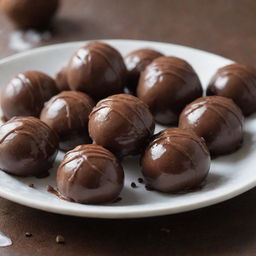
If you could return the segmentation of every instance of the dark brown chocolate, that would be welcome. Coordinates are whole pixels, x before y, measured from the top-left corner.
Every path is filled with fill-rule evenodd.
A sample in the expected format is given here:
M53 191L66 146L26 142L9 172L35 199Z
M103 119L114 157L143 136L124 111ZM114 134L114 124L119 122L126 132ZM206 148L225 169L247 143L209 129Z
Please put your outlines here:
M68 82L71 89L74 90L82 91L90 95L93 99L98 100L117 93L122 93L125 85L127 71L122 57L118 51L110 46L104 43L98 42L91 42L78 50L71 59L69 63L68 70Z
M41 113L40 119L44 122L58 134L60 139L60 149L65 151L70 150L79 145L91 143L91 140L88 133L88 127L89 115L95 105L94 101L87 95L81 92L71 91L65 91L55 96L49 101L45 105Z
M154 131L155 125L153 117L149 110L147 105L142 102L141 100L134 96L126 94L117 94L119 95L114 95L100 101L92 111L89 118L89 133L94 142L95 143L108 149L117 156L121 157L129 155L135 155L140 153L146 147L148 142Z
M137 96L148 105L155 118L156 122L167 125L177 125L179 114L186 105L195 99L202 96L202 89L200 81L196 73L189 63L179 58L173 57L161 57L154 60L151 64L146 67L145 71L141 74L137 91Z
M89 204L100 204L114 201L119 196L124 184L124 172L120 163L114 155L109 151L98 145L83 145L77 147L73 150L68 152L65 156L57 171L57 186L60 194L67 199L80 203Z
M54 161L57 153L58 145L58 138L54 131L38 119L33 117L17 117L11 119L0 127L0 169L8 173L20 176L46 176Z
M43 28L48 27L50 23L58 8L59 4L59 0L4 0L0 0L0 8L2 11L10 20L15 26L15 27L24 29L31 28Z
M249 115L256 112L256 69L252 67L241 64L232 64L219 69L218 70L211 80L208 86L207 91L207 95L214 95L226 97L231 98L241 109L244 115Z
M199 186L207 176L210 168L210 155L203 139L198 137L194 132L184 130L177 128L169 128L159 133L150 144L142 157L141 163L142 167L142 172L146 180L147 186L149 188L163 192L175 192L184 191Z
M4 116L8 120L15 116L32 116L39 117L41 111L43 107L45 102L49 100L52 96L58 93L55 81L52 78L45 74L37 71L29 71L22 73L20 73L10 80L10 82L1 90L0 101L1 106Z
M127 78L126 87L128 88L129 92L135 95L139 79L141 72L145 70L146 66L150 64L153 60L159 57L163 56L163 54L155 50L144 48L146 49L142 49L136 50L132 52L125 56L124 60L127 68Z
M180 115L179 126L181 128L192 130L199 136L204 138L210 152L212 156L216 156L231 153L238 149L241 145L243 140L243 128L244 118L242 113L239 107L230 99L224 97L216 96L209 96L200 98L194 101L186 107Z
M66 91L70 90L67 78L67 68L66 66L62 68L56 75L55 82L56 80L56 85L60 92L61 91Z

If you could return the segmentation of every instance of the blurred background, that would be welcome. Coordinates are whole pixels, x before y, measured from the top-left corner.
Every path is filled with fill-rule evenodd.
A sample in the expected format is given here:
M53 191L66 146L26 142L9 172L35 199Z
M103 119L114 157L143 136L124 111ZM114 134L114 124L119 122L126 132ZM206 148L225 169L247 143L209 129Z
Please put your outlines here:
M36 35L30 33L27 40L33 47L48 44L58 43L70 41L94 39L109 38L137 39L169 42L198 48L219 54L239 62L244 62L250 64L254 64L252 57L256 49L255 38L256 40L256 28L255 24L256 4L256 0L216 0L212 1L208 0L149 0L145 1L141 0L62 0L56 17L51 26L51 33L44 33L40 38ZM15 33L12 25L3 13L0 16L0 57L4 57L17 51L29 48L29 46L22 47L17 46L17 41L21 35ZM25 0L1 0L0 2L18 2L20 3Z

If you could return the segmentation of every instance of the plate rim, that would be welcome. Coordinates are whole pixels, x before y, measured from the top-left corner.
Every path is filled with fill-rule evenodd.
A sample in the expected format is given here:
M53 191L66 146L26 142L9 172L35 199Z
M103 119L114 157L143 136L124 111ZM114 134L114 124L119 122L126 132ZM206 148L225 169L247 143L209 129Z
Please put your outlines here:
M111 219L140 218L158 216L173 214L190 211L212 205L217 204L237 196L247 191L256 186L256 179L236 187L236 189L217 197L211 197L200 202L195 202L180 206L170 207L167 203L157 204L154 208L142 210L142 205L136 209L131 209L122 212L122 208L126 208L128 206L103 206L101 211L88 207L88 210L80 209L66 209L55 207L46 203L36 202L27 198L17 195L16 196L7 192L0 188L0 196L16 203L29 207L48 212L56 213L64 215L95 218ZM221 58L225 61L233 62L233 60L227 58L207 51L182 45L164 42L142 40L120 39L96 39L94 40L76 41L54 44L33 49L6 57L0 60L0 67L7 64L10 62L35 54L41 54L45 52L53 50L57 48L59 49L67 47L74 47L80 44L85 44L92 41L99 41L118 44L119 43L142 43L151 45L156 44L168 47L173 46L192 50L201 54L207 54L211 56ZM114 210L103 211L110 207Z

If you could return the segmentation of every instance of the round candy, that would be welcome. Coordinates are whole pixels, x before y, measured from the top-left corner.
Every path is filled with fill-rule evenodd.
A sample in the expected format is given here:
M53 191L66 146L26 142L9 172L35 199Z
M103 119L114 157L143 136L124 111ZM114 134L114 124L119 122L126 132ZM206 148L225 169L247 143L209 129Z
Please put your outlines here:
M88 94L93 98L97 100L101 99L114 94L123 92L124 87L126 78L126 68L122 57L119 52L110 46L104 43L98 42L92 42L79 49L72 58L69 64L67 76L68 76L68 82L71 90L75 90L82 91Z
M66 91L70 90L67 79L67 67L63 67L56 75L55 82L56 80L57 89L58 87L59 91Z
M45 105L41 113L40 119L44 122L58 134L60 139L60 149L65 150L65 151L70 150L79 145L88 143L92 142L88 134L88 125L89 115L93 108L95 104L91 98L87 95L81 92L71 91L65 91L55 96L49 101Z
M207 89L207 95L214 95L226 97L231 98L241 109L244 115L248 115L256 111L256 69L252 67L241 64L232 64L219 69L213 77L210 82Z
M125 56L124 60L127 68L128 73L127 74L127 86L128 90L133 94L136 94L136 90L141 72L145 70L146 66L150 64L153 60L161 56L163 56L163 54L159 52L152 49L150 49L144 48L146 49L142 49L136 50L132 52Z
M211 154L211 155L216 156L231 153L238 149L241 145L243 140L243 128L244 118L242 113L239 107L230 99L224 97L216 96L209 96L200 98L194 101L186 107L183 111L180 116L179 127L181 128L193 130L197 135L204 138Z
M58 93L58 91L55 82L52 78L45 74L37 71L28 71L23 73L20 73L10 80L10 81L1 91L0 102L3 113L6 119L10 120L9 119L15 116L32 116L39 117L41 111L43 107L45 102L49 100L52 96Z
M155 118L156 122L167 125L173 124L173 125L177 124L179 115L183 108L189 103L195 99L202 96L202 89L200 81L194 69L184 60L174 57L161 57L154 60L151 64L146 67L145 71L141 74L137 91L137 96L148 105Z
M8 173L20 176L44 176L48 174L48 171L51 167L56 156L58 147L58 138L54 131L41 121L39 119L32 117L14 117L0 127L0 169Z
M114 201L117 198L123 187L124 181L124 172L120 163L112 153L100 146L96 145L81 145L70 151L65 155L64 159L60 165L57 172L57 185L60 195L66 199L80 203L89 204L100 204Z
M119 95L114 95L100 101L93 110L89 119L89 133L95 144L101 145L111 151L116 155L120 157L128 155L134 155L139 153L146 147L147 143L152 135L153 134L155 125L153 117L149 110L147 105L137 98L131 95L123 94L117 94Z
M50 22L57 10L59 5L59 0L1 0L0 5L1 9L15 26L22 29L31 28L44 28L49 25Z
M150 144L147 148L141 160L142 172L145 177L149 188L163 192L176 192L185 191L199 186L206 177L209 171L210 165L210 157L209 152L205 144L203 139L198 137L195 133L177 128L169 128L159 133Z

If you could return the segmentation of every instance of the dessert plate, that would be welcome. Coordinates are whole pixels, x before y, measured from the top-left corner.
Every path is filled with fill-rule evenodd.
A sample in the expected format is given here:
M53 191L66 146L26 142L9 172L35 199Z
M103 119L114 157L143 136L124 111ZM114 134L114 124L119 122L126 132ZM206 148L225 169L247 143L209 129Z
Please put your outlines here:
M12 176L0 171L0 196L23 205L51 212L69 215L85 217L106 218L132 218L145 217L177 213L191 210L211 205L234 197L252 188L256 185L256 177L255 173L256 159L256 115L246 118L244 144L242 148L233 154L213 160L210 172L205 185L200 190L184 194L165 194L146 190L144 184L138 183L137 180L141 176L139 164L139 158L127 158L123 163L126 177L125 186L121 194L122 200L113 204L101 205L85 205L63 201L47 191L47 185L51 185L55 188L55 182L56 168L63 157L63 153L59 153L54 167L49 177L43 179L31 178L19 178ZM0 86L4 85L12 76L19 72L31 69L45 72L52 76L65 64L76 49L87 42L75 42L70 43L55 45L36 49L7 58L0 61ZM123 40L103 40L107 43L115 47L124 55L133 50L144 47L148 47L153 48L167 55L171 55L183 58L189 62L198 73L202 83L205 88L211 77L219 67L232 63L231 60L203 51L173 44L143 41ZM136 182L137 186L135 189L130 186L131 182ZM157 132L165 127L157 125L156 132ZM34 188L27 186L32 183L34 184Z

